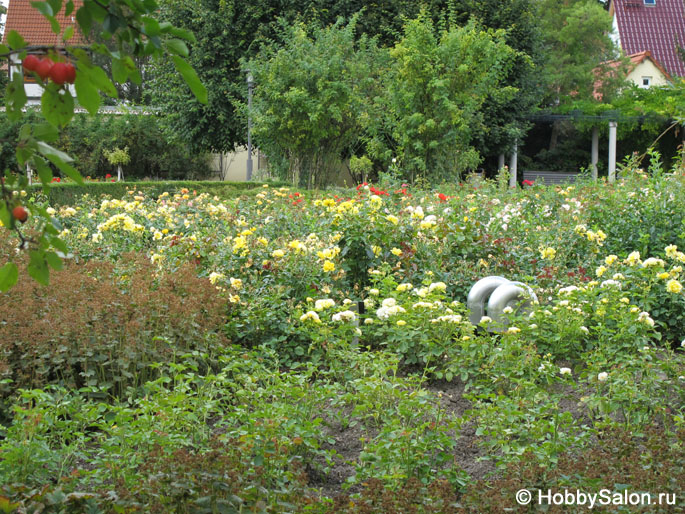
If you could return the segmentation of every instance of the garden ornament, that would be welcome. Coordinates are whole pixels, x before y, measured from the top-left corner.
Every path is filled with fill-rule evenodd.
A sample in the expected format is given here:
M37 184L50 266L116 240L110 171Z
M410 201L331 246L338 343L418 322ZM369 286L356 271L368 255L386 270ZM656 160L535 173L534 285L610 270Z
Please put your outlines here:
M532 288L523 283L510 281L504 277L490 276L477 281L469 292L467 299L467 306L469 310L469 319L472 324L478 325L486 312L486 301L487 303L487 316L493 320L488 327L489 332L504 332L507 327L508 321L503 310L507 307L523 312L529 311L532 304L538 304L538 299Z

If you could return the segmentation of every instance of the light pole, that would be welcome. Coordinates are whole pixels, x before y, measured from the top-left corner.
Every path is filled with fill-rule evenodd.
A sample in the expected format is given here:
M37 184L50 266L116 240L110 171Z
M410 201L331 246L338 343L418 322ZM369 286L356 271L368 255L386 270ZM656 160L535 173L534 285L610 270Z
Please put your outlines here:
M248 90L248 132L247 149L248 153L247 160L247 167L246 180L251 182L252 176L253 167L252 154L252 144L251 135L252 123L251 116L252 102L252 98L254 86L254 79L252 73L248 72L247 80Z

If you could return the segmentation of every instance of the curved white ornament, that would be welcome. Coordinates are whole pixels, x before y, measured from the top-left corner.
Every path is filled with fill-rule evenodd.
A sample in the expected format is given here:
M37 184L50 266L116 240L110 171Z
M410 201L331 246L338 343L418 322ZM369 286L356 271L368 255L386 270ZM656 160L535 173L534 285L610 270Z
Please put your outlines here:
M504 313L504 309L509 307L520 312L530 311L531 305L539 302L532 288L522 282L513 282L498 276L491 276L480 280L472 287L467 298L467 306L469 310L469 319L473 325L478 325L485 312L485 304L487 300L487 314L493 321L488 327L489 332L503 332L507 330L508 320Z

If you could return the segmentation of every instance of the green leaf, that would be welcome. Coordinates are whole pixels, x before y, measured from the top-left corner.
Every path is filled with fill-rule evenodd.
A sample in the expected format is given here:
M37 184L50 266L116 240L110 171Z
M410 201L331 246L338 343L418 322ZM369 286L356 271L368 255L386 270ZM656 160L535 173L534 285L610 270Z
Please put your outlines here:
M34 250L30 252L30 261L28 267L28 272L30 276L39 283L46 286L49 285L49 269L46 261L44 252Z
M74 101L71 93L67 90L58 89L55 84L52 84L45 89L41 98L41 108L43 115L48 122L58 127L65 127L71 120L74 112Z
M61 11L62 7L62 0L47 0L47 2L50 6L52 8L53 14L54 15L55 15Z
M97 114L101 102L101 98L97 88L86 76L79 73L76 77L75 83L75 87L79 104L85 108L91 115Z
M128 70L126 66L122 60L118 59L112 59L112 75L114 80L119 83L123 83L127 80L128 76Z
M81 175L74 167L60 159L60 158L53 155L48 155L47 157L49 161L56 165L60 170L79 185L83 185L83 178Z
M25 41L23 37L15 30L11 30L7 35L6 39L11 49L15 50L23 48L27 46Z
M64 152L53 147L42 141L38 141L37 146L40 153L45 156L48 157L52 156L57 158L64 162L72 162L73 160L69 155Z
M74 26L70 26L66 28L62 37L63 41L67 41L73 37L74 33Z
M144 28L144 32L148 37L152 37L157 36L161 33L159 22L154 18L145 16L143 18Z
M49 266L55 270L58 271L62 270L63 266L63 262L62 261L55 252L50 251L45 253L45 258Z
M69 178L79 185L84 185L84 180L82 176L78 170L73 166L53 156L48 156L48 160L59 168L61 172L65 174Z
M3 44L0 44L0 53L5 54L9 53L9 47Z
M119 17L109 12L105 16L102 27L104 31L110 34L114 34L119 27L126 26Z
M35 157L33 161L33 167L37 170L39 178L43 186L43 191L47 194L49 191L50 184L52 180L53 176L52 170L43 158L39 157Z
M15 285L18 279L18 269L15 263L9 262L0 268L0 292L5 292Z
M32 125L33 131L33 135L37 138L46 141L55 142L59 137L59 130L51 124L47 123L41 123Z
M52 17L56 14L52 7L49 3L44 1L42 2L36 1L29 3L42 14L46 17Z
M65 17L69 17L72 13L74 10L74 5L73 0L68 0L65 7L65 14L64 12Z
M86 3L78 9L76 13L76 18L79 25L84 35L88 36L91 30L93 21L91 12Z
M172 35L179 38L184 39L192 43L196 43L197 41L193 32L182 28L171 26L168 31Z
M6 112L11 121L16 121L22 117L22 109L27 102L27 97L24 86L22 74L17 73L13 75L12 81L8 83L5 98Z
M81 75L83 79L88 79L98 89L107 95L113 98L117 97L118 93L115 87L103 69L97 66L91 66L79 60L79 72L77 76Z
M50 239L49 237L50 244L56 249L60 251L64 254L66 255L68 253L69 249L65 242L60 239L57 237L51 237Z
M170 53L179 55L183 57L188 57L189 53L188 47L182 40L178 39L172 39L167 42L167 48Z
M208 95L206 87L203 85L194 69L182 58L178 56L172 56L176 69L182 76L199 102L207 105L208 99Z
M7 228L12 226L12 218L5 202L0 202L0 220L4 226Z

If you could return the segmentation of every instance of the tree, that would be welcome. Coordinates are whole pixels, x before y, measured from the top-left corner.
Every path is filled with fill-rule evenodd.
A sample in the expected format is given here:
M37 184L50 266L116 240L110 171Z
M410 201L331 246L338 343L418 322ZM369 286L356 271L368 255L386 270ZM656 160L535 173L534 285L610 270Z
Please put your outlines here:
M174 130L193 142L196 148L209 149L216 151L232 151L236 146L246 143L247 121L240 107L247 94L246 74L239 61L254 59L263 44L281 45L287 35L281 29L281 19L292 25L302 22L323 27L333 24L341 17L346 21L359 12L355 29L357 35L378 36L380 45L393 45L400 34L404 21L417 15L422 4L406 0L391 2L370 3L360 0L254 0L250 2L235 0L198 0L191 2L180 0L161 0L161 18L192 31L196 36L190 61L209 90L209 101L207 105L201 105L179 93L180 82L170 74L172 69L161 60L150 67L149 103L158 106L170 115L169 120ZM445 12L448 2L444 0L430 0L427 7L436 20Z
M504 42L518 52L504 82L517 89L517 93L505 101L499 101L495 98L487 98L481 109L483 116L483 129L475 138L474 145L482 156L489 156L492 164L499 153L507 153L515 141L523 136L529 125L526 117L539 105L543 90L542 69L544 62L542 32L539 26L535 0L470 0L455 5L456 13L452 15L455 19L473 18L484 27L504 30Z
M255 141L281 172L281 176L308 187L325 185L341 167L343 158L351 155L362 128L359 115L365 96L365 91L376 76L380 53L374 42L365 37L355 40L356 17L344 26L341 18L334 26L308 28L305 24L285 25L284 46L270 45L263 47L259 54L244 66L253 73L257 85L252 111Z
M481 109L487 99L505 103L516 95L517 89L507 85L504 81L519 54L506 44L504 31L485 30L472 22L465 26L436 31L430 18L423 14L405 25L404 36L390 52L392 59L391 70L382 77L385 94L374 99L373 114L368 117L367 143L370 155L389 164L391 158L397 158L406 174L405 178L412 181L419 177L440 181L457 178L464 171L477 166L481 158L473 143L477 136L485 127Z
M192 33L168 23L159 23L154 16L158 6L154 0L86 0L76 11L73 0L50 0L31 3L50 23L54 32L61 35L66 43L75 31L75 26L61 27L54 16L64 8L67 17L74 13L78 29L88 36L96 23L102 27L101 37L114 40L117 51L113 51L105 45L93 44L90 51L107 57L111 62L112 74L116 82L123 83L129 79L140 83L140 73L133 61L134 57L149 56L155 59L167 54L199 101L207 102L207 92L186 59L189 53L186 43L194 41ZM51 145L58 139L60 130L69 124L74 114L74 100L69 84L41 72L35 75L44 88L41 100L41 111L44 121L29 121L21 127L16 148L17 164L22 171L27 165L36 170L45 190L49 189L54 166L79 184L83 178L73 165L71 157ZM34 217L40 220L36 235L29 235L20 227L23 220L14 215L21 201L19 196L13 195L13 191L27 187L27 177L6 168L4 178L0 183L0 220L5 230L13 230L19 238L21 248L28 250L30 260L27 272L38 282L47 285L49 281L49 270L62 268L61 256L68 254L68 248L58 235L57 225L45 209L33 205L31 210ZM91 53L82 48L67 47L61 52L54 48L40 48L29 46L17 31L11 31L7 36L8 45L0 45L0 57L8 59L15 54L24 59L29 51L44 51L55 61L69 59L75 63L74 87L78 101L91 114L96 114L101 104L101 92L111 97L117 97L117 90L102 68L94 63ZM8 118L12 123L24 119L23 109L27 102L23 74L16 73L8 84L5 95L5 105ZM16 264L11 261L0 267L0 291L6 291L15 284L19 274Z
M612 21L610 16L596 0L538 0L538 12L544 43L546 60L545 65L545 77L547 85L547 93L543 104L552 107L579 99L593 99L598 76L611 76L609 62L618 58L619 53L609 36L612 28Z
M541 105L554 109L562 108L567 104L579 101L600 101L595 98L596 86L600 84L603 101L610 101L612 96L617 90L624 76L614 63L620 55L611 39L612 20L601 4L594 0L538 0L538 12L544 41L546 58L545 69L546 94ZM560 122L554 122L550 136L549 150L554 151L560 129Z

